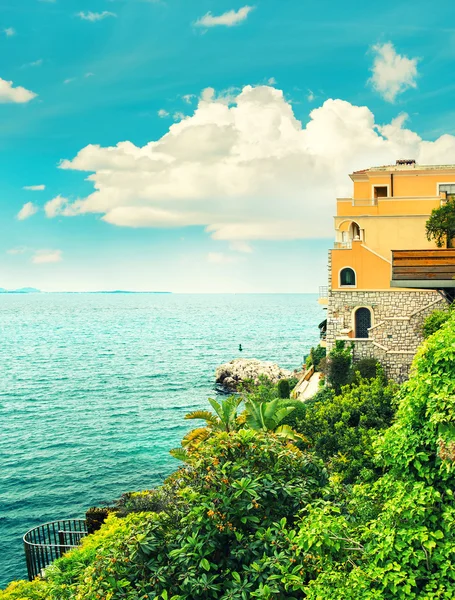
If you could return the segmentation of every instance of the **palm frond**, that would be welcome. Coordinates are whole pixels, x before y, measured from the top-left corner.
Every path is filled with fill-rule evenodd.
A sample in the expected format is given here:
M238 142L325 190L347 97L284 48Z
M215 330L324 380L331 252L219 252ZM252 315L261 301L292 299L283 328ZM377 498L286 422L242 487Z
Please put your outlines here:
M289 414L296 409L292 406L286 406L278 409L274 417L274 420L277 426L288 414Z
M281 425L275 429L274 433L279 437L293 441L302 441L306 442L309 440L302 435L298 433L288 425Z
M191 446L196 445L207 439L210 435L209 429L205 427L206 428L199 428L192 430L185 435L181 443L183 447Z
M172 457L183 462L189 462L189 455L187 451L183 448L176 448L169 451Z
M209 411L203 410L197 410L185 415L185 419L196 419L205 420L209 424L215 426L218 424L218 418Z

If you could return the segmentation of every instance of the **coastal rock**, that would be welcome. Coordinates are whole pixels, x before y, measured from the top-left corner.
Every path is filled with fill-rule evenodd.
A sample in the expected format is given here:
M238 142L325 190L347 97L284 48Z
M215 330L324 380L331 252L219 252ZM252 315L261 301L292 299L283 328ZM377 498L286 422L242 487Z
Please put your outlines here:
M276 364L271 362L261 361L257 359L248 359L238 358L222 365L216 369L215 376L216 382L221 385L230 390L236 390L243 381L252 380L258 384L259 378L262 374L275 383L279 380L291 377L293 372L281 368Z

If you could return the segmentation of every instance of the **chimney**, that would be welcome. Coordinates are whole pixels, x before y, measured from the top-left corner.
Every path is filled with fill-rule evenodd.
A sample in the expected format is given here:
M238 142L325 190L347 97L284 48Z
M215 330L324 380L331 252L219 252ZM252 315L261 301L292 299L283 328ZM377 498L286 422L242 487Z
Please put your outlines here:
M415 166L416 164L416 160L414 159L397 159L396 161L396 165L402 165Z

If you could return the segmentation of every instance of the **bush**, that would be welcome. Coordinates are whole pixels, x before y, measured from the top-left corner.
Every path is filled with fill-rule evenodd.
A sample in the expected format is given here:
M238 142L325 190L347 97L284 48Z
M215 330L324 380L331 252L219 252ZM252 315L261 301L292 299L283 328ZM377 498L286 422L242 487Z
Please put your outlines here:
M325 348L319 345L315 348L312 348L311 353L312 359L312 363L314 366L316 371L318 371L321 360L325 358L327 353Z
M48 598L47 593L47 586L44 581L35 580L33 582L19 581L13 582L2 592L0 589L0 598L3 600L45 600Z
M278 397L281 399L288 399L290 396L290 388L289 381L286 379L282 379L278 381L277 385L277 389Z
M352 363L352 352L351 348L346 348L344 341L336 341L335 347L329 354L326 367L326 378L329 385L332 386L337 394L341 393L341 388L352 381L352 371L351 367Z
M447 310L436 310L426 317L423 324L422 328L422 332L425 339L433 334L437 331L449 320L450 316L450 312Z
M385 384L382 373L373 380L364 379L344 389L340 395L335 395L331 389L323 389L310 401L306 403L304 418L297 419L293 428L307 438L311 449L327 463L330 472L337 475L340 481L353 484L363 470L363 476L378 474L382 471L375 466L373 443L380 433L391 425L394 413L393 399L398 387L393 383Z
M354 368L355 373L361 378L366 379L374 379L380 373L382 373L382 370L377 360L373 358L364 358L355 363Z

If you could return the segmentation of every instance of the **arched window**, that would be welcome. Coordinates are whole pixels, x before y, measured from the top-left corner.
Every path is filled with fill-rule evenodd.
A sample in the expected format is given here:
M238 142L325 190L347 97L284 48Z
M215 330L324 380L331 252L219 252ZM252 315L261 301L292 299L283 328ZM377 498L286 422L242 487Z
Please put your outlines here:
M369 309L365 307L360 307L355 312L355 338L369 338L369 331L368 331L371 326L371 313Z
M351 268L343 268L340 272L340 286L355 286L356 284L356 275L353 269Z

